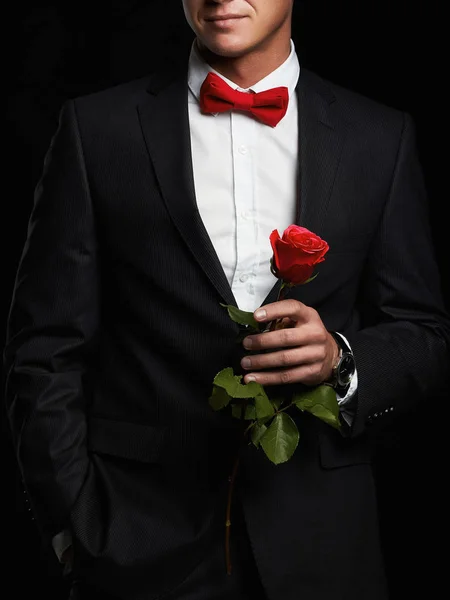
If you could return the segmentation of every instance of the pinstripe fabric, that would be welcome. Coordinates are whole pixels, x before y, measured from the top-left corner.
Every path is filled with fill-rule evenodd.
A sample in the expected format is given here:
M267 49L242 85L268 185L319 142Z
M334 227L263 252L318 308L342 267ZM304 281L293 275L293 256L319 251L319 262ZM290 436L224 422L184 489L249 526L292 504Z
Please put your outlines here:
M219 303L234 303L233 295L196 208L189 148L186 63L164 75L156 74L65 103L39 186L12 300L5 357L7 407L25 487L45 540L68 526L74 537L76 577L102 594L124 600L161 600L200 570L211 587L180 591L179 598L202 600L220 596L221 584L212 555L216 532L223 524L227 480L238 441L238 426L230 417L210 411L207 401L213 377L225 365L238 365L242 350L234 343L237 330ZM370 429L438 393L448 370L450 326L443 307L426 214L425 194L410 117L344 90L304 70L297 89L299 104L299 223L315 231L331 245L314 285L295 288L294 297L318 309L327 328L343 332L354 349L359 376L358 410L353 429L346 438L312 417L296 415L301 433L300 445L292 460L276 468L251 446L244 448L237 490L245 519L235 528L249 543L248 557L254 556L260 581L269 600L385 600L386 595L371 465ZM276 300L276 285L264 301Z

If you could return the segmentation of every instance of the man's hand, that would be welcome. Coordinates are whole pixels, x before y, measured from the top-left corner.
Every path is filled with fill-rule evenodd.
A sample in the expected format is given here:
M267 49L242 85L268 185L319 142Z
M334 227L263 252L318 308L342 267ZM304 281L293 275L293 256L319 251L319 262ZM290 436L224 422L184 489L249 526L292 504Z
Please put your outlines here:
M255 311L254 316L258 322L270 322L282 318L281 327L276 330L248 336L243 341L243 347L257 354L244 357L240 365L249 372L244 378L245 383L254 380L263 385L276 385L292 383L301 383L311 386L322 383L330 378L339 354L339 349L332 335L328 332L316 310L294 299L288 299L269 304ZM273 350L273 352L258 354L259 350Z

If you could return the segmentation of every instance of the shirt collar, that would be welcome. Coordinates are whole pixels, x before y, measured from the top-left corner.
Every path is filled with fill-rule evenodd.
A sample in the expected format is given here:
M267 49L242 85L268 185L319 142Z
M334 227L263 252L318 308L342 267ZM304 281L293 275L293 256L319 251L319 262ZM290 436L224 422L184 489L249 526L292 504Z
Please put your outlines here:
M290 42L291 50L289 55L285 62L280 65L277 69L249 88L243 89L211 67L203 58L197 48L196 39L192 45L189 59L188 72L188 86L199 102L200 94L200 89L208 73L212 72L220 76L230 87L244 91L252 91L256 93L275 87L284 86L288 88L289 96L294 93L300 73L300 67L293 40L291 38Z

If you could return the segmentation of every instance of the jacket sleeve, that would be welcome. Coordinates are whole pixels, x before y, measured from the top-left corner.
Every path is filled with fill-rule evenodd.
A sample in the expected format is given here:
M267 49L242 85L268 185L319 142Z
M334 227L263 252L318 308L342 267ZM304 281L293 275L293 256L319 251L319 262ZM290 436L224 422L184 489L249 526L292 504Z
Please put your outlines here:
M358 371L357 409L351 435L360 434L369 423L382 422L385 415L401 413L436 395L441 395L450 363L450 322L444 306L437 263L435 259L424 179L417 151L414 125L409 115L404 115L404 123L389 195L373 241L365 269L360 304L371 320L369 326L357 332L346 334L353 350Z
M33 207L28 225L27 236L16 277L7 325L6 342L3 358L6 407L17 458L25 489L39 528L48 541L68 525L69 514L82 486L88 467L86 412L93 372L99 309L97 243L94 224L94 216L74 101L68 100L62 108L58 127L45 158L42 176L36 187Z

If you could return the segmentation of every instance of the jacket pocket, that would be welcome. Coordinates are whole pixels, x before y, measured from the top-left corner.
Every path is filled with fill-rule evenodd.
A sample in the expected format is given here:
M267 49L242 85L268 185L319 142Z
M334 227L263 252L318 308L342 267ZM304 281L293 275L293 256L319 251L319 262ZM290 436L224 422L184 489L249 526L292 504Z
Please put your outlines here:
M344 438L334 429L329 432L319 432L319 449L321 466L325 469L330 469L360 464L372 464L373 453L372 449L366 438L361 437L357 438Z
M164 448L166 444L166 427L115 420L96 416L89 419L89 430L88 447L90 452L118 457L147 463L158 462L164 454Z

